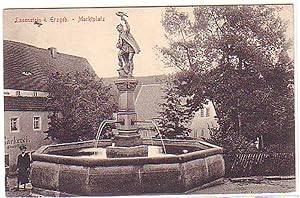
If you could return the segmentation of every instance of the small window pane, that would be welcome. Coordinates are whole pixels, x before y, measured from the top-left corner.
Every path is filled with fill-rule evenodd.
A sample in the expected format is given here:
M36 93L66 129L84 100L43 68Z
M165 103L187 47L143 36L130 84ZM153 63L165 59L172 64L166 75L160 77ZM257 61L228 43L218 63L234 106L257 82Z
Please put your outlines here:
M210 115L210 109L208 108L206 108L206 117L209 117Z
M9 155L7 153L5 156L5 165L6 167L9 166Z
M204 109L202 109L200 110L201 116L202 117L204 117Z
M40 129L40 117L34 117L33 124L33 128L36 129Z
M11 131L18 131L18 118L11 118Z

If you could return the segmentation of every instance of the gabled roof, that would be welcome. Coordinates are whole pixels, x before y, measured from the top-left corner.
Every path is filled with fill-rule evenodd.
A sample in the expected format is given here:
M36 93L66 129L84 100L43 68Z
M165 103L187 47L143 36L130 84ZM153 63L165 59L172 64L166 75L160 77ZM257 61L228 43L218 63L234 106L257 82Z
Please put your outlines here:
M28 90L43 91L47 91L47 80L51 75L53 73L57 72L64 73L68 73L76 71L81 71L87 69L94 71L86 59L81 57L56 52L55 58L53 58L50 50L37 47L23 43L8 40L4 40L3 52L4 62L4 88L7 89Z
M160 108L159 104L163 103L164 99L162 98L164 94L163 90L164 84L150 84L148 85L141 85L141 87L135 101L135 109L139 120L150 120L158 117L160 110L161 112L161 106Z
M136 99L137 96L140 91L141 87L144 85L153 85L155 86L157 84L165 84L167 79L167 76L165 75L156 75L152 76L138 76L134 78L139 81L134 91L134 98ZM104 78L102 79L105 85L111 85L112 87L112 93L117 99L119 95L119 92L117 88L114 83L118 78L119 77L110 77L108 78Z

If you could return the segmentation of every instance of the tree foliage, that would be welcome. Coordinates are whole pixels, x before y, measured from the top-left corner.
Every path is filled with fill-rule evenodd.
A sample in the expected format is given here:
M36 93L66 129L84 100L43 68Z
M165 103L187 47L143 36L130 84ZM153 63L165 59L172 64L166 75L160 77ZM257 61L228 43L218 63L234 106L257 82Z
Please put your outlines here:
M187 128L187 124L190 118L190 116L189 109L185 106L186 102L185 98L180 97L177 93L177 88L173 82L169 81L170 82L167 82L164 88L165 94L163 97L164 103L160 104L161 108L161 111L159 115L159 120L158 122L160 130L161 135L165 138L173 139L176 138L184 137L188 136L190 132L190 128Z
M294 135L294 117L293 62L288 54L293 43L286 36L287 23L280 18L277 13L281 8L277 6L207 6L195 7L191 16L174 8L167 8L162 19L162 24L166 31L170 46L159 49L167 66L180 69L176 80L180 96L190 96L191 100L188 105L191 112L200 108L203 101L209 99L213 101L219 118L220 130L215 138L219 136L219 143L225 147L232 148L241 141L234 141L240 139L245 140L245 147L258 137L266 139L266 143L279 142L292 142Z
M87 140L95 138L100 123L105 119L109 119L112 117L112 113L116 111L116 107L114 99L110 93L110 87L103 84L102 80L100 79L93 73L86 69L85 71L66 74L55 73L49 80L48 85L48 90L49 95L47 101L47 106L50 112L48 117L50 118L49 128L47 132L48 137L58 142L67 142Z

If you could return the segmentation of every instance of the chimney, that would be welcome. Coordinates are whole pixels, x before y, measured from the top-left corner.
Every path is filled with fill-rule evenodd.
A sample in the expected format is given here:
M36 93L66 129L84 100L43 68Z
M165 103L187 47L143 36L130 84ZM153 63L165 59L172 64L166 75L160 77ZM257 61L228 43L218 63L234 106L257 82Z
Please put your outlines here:
M57 49L53 47L51 47L47 49L49 50L52 57L52 58L56 58L57 53Z

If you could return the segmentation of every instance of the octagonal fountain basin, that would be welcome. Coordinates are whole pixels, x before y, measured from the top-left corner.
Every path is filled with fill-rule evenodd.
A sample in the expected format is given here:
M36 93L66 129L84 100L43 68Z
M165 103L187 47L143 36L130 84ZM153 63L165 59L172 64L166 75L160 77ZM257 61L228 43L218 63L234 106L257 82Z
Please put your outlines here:
M57 196L70 196L79 195L83 196L106 195L123 195L146 194L158 193L160 194L181 193L189 190L215 181L223 177L225 173L225 166L223 158L223 148L202 141L186 140L164 140L165 149L163 148L160 140L143 139L143 144L148 146L148 157L107 158L105 153L105 148L112 145L111 140L103 140L98 143L99 148L93 148L94 141L68 143L62 144L43 146L32 155L33 161L31 174L32 190L32 195Z

